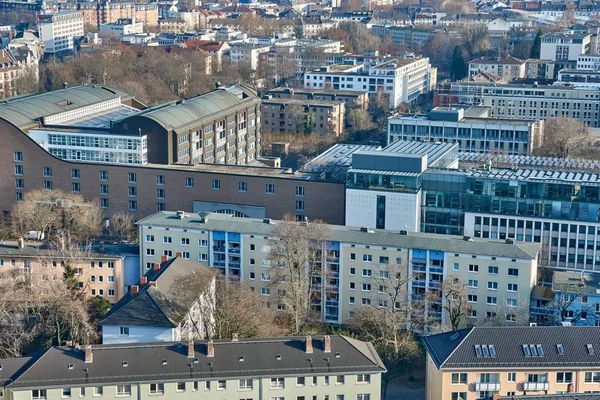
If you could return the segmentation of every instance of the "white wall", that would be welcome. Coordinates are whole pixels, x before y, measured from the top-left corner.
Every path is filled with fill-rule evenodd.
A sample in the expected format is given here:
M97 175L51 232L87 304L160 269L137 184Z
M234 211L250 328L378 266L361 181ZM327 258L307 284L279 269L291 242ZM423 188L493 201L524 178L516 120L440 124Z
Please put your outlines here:
M138 343L153 342L170 341L174 341L174 328L159 327L129 326L129 335L127 336L119 334L120 330L120 326L102 325L102 343L105 344L130 343Z
M350 226L376 228L376 216L377 196L386 196L385 229L398 230L407 230L413 232L418 232L420 223L420 214L421 192L415 193L405 193L352 189L346 189L346 210L345 225Z

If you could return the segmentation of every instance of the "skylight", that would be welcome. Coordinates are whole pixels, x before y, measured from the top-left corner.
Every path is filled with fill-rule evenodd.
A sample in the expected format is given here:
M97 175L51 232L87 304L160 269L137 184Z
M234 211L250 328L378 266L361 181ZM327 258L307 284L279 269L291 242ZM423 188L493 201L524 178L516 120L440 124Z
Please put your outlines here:
M489 345L489 352L491 357L496 357L496 354L495 345Z
M559 355L564 355L565 353L564 348L562 344L557 344L556 347L557 351Z
M475 350L477 358L478 357L488 358L491 357L496 357L496 353L495 346L493 345L474 345Z
M544 351L541 344L537 344L536 346L538 354L540 357L544 357L545 355Z
M528 345L522 345L523 350L524 354L526 357L530 357L531 355L530 350Z
M478 357L483 357L482 350L481 351L481 346L479 345L475 345L475 350L477 358Z
M482 345L482 348L484 357L489 357L490 353L489 355L489 350L487 345Z
M587 344L586 346L587 348L587 352L588 350L589 355L595 355L595 350L592 344Z
M536 346L532 344L529 345L531 356L538 356L537 349L536 351Z

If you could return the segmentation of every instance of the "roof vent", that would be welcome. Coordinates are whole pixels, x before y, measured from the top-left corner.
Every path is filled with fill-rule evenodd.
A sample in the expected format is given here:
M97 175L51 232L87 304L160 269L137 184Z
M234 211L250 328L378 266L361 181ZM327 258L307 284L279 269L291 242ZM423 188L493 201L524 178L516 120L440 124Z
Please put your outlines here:
M406 230L400 230L399 233L401 235L408 235L408 231Z
M473 238L470 236L464 235L466 236L463 236L463 240L466 241L471 241L469 242L473 241Z
M368 233L372 233L375 232L367 227L361 227L360 230L362 232Z
M272 219L268 218L264 218L263 221L263 223L268 224L272 224Z
M74 364L68 364L68 369L73 369L74 368Z
M124 367L128 367L128 362L126 361L122 361L122 366Z
M244 356L242 355L241 354L238 358L239 361L242 362L244 361Z
M178 219L184 219L185 217L185 212L183 211L177 211L176 214Z
M340 356L341 356L339 352L336 352L335 355L336 358L340 358Z
M507 238L505 241L506 244L514 244L514 239L511 238Z
M281 360L281 355L280 354L276 354L276 360Z
M165 358L166 359L162 359L162 365L167 365L168 364L168 360Z

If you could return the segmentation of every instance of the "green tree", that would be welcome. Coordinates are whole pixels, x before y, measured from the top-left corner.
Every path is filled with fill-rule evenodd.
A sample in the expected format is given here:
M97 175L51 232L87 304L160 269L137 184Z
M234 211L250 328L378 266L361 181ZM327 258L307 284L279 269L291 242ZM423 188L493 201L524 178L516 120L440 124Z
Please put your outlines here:
M452 57L451 72L451 79L458 80L462 79L467 76L468 68L463 56L462 49L458 44L454 49Z
M541 29L539 29L534 40L533 45L531 49L530 56L532 58L538 59L540 58L541 48L541 38L542 34Z
M100 320L108 311L111 307L111 303L108 300L101 296L96 296L89 300L90 313L95 321Z
M312 134L314 130L315 124L315 120L314 115L313 113L309 113L305 124L304 131L305 134Z

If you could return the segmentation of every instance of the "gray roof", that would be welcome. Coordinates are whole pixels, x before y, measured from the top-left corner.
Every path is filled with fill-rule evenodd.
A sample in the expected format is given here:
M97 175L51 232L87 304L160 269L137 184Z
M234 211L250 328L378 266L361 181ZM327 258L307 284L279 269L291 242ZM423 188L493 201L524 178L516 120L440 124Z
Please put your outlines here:
M170 298L171 285L177 278L193 272L201 273L202 269L207 274L207 278L214 277L214 273L203 264L186 260L180 257L176 257L161 265L159 271L150 270L146 275L147 283L139 288L139 292L135 296L128 292L111 308L103 320L98 325L105 325L120 326L124 325L135 326L175 327L179 324L193 304L183 304ZM156 286L150 286L150 282L154 282Z
M382 152L391 152L405 154L427 154L428 158L428 166L432 166L439 159L453 149L459 146L455 143L431 142L405 140L397 140L382 149Z
M556 292L560 292L564 291L571 292L592 294L600 296L600 276L595 273L585 273L573 271L554 271L552 279L553 291Z
M41 353L39 353L32 356L4 359L0 359L0 388L11 382L12 378L21 371L32 363L38 358Z
M182 130L200 124L204 121L212 120L221 115L223 116L230 112L232 108L249 101L259 101L254 91L242 85L237 84L215 90L211 92L192 98L184 100L180 100L144 110L132 116L120 120L123 121L128 118L145 117L153 119L166 129L170 129L175 131Z
M31 366L16 376L8 386L12 390L37 388L78 386L175 381L210 380L227 378L274 377L329 374L334 375L385 372L385 368L371 344L340 336L331 336L331 353L324 353L323 337L313 337L314 352L310 354L305 353L305 339L296 337L229 340L218 340L214 342L214 357L207 357L206 342L195 342L195 360L187 357L187 343L172 342L107 345L92 345L93 358L91 363L84 363L84 350L70 347L51 347ZM243 361L238 360L243 355ZM127 366L122 365L126 360Z
M349 168L352 163L352 154L358 151L368 150L371 151L382 149L380 146L372 145L336 144L307 163L303 169L306 171L318 171L322 168L327 167L342 167Z
M491 161L493 165L524 167L531 169L574 171L590 170L600 171L600 161L594 160L588 160L570 159L550 157L515 155L505 155L483 154L464 152L459 154L459 162L462 164L479 163L483 164L487 161Z
M559 326L527 327L477 327L451 332L428 336L423 339L426 348L438 368L445 369L469 369L546 368L573 368L596 367L600 364L600 327ZM494 346L496 357L477 356L475 348L476 345ZM523 345L540 345L543 350L543 356L526 356ZM594 355L588 352L587 344L593 345ZM559 354L557 345L562 345L565 354Z
M472 238L466 241L462 236L409 232L400 235L398 231L386 230L372 230L363 233L360 228L335 225L328 225L331 232L331 240L339 242L399 248L422 249L468 254L511 258L532 259L536 257L539 250L539 244L520 242L509 244L502 240L479 238ZM279 221L266 220L272 223L265 223L262 219L240 218L218 213L206 213L204 220L197 214L186 214L185 219L179 219L175 212L161 211L137 221L137 225L151 226L178 227L184 229L198 229L216 231L234 232L244 234L254 234L264 236L272 235Z
M53 258L60 258L55 256L56 252L52 251L45 242L25 242L23 248L19 249L17 241L2 241L0 244L0 257L15 257L32 258L48 256L52 255ZM139 248L137 245L121 244L104 244L104 248L101 249L99 244L95 243L88 251L84 249L90 258L101 259L109 259L113 260L128 255L139 255Z
M7 98L0 101L0 118L9 122L23 130L38 125L37 121L44 117L76 109L104 101L120 97L123 100L132 98L125 93L118 90L106 87L94 85L83 85L44 93Z

